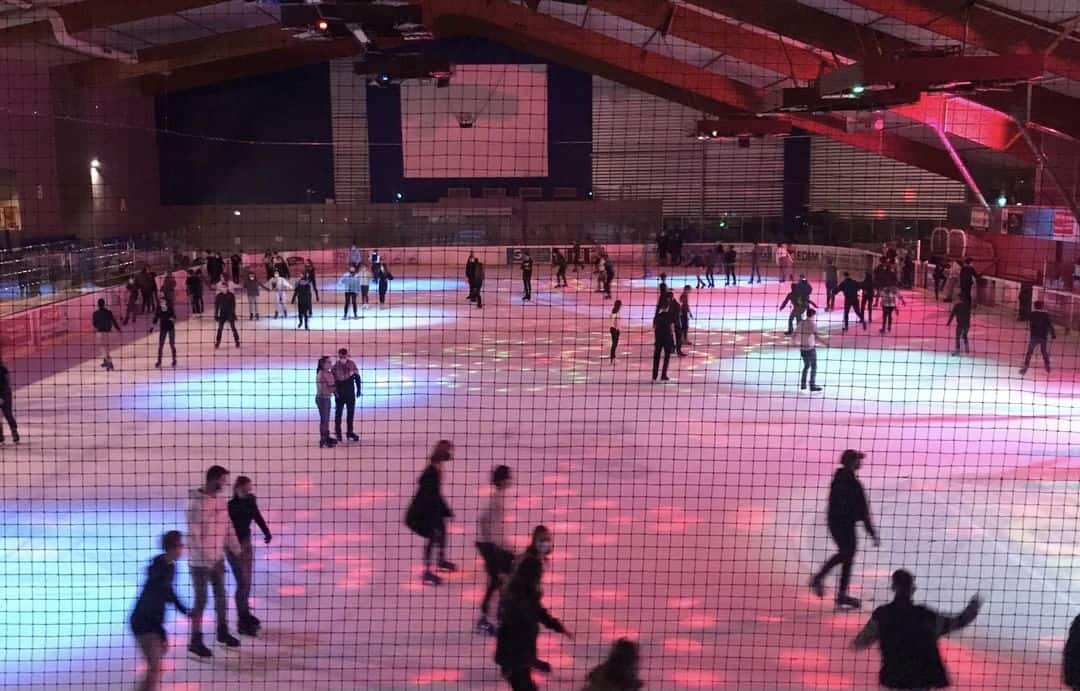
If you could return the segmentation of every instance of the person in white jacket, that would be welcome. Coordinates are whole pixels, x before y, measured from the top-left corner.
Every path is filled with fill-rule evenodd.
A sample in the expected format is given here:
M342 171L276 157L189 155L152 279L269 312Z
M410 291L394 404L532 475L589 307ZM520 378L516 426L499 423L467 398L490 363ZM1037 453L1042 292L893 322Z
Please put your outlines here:
M488 579L487 588L480 606L481 614L477 627L480 632L495 636L496 628L488 618L489 605L493 596L502 586L512 570L514 559L512 545L506 535L506 526L505 494L511 483L511 469L504 465L498 465L491 473L492 492L489 505L482 511L477 522L478 532L476 546L483 559Z
M282 277L278 271L275 271L266 288L274 293L274 318L278 318L279 309L285 319L288 317L287 308L287 295L290 295L293 289L293 285L286 279Z
M216 625L216 640L228 648L238 647L241 643L229 633L227 615L228 604L224 580L226 551L239 555L241 549L228 514L227 503L222 491L229 483L229 473L225 468L215 465L208 469L204 486L190 490L187 510L189 562L194 591L194 604L190 613L191 625L190 652L201 658L211 657L212 653L203 643L201 627L202 617L207 601L207 585L212 585L215 603Z

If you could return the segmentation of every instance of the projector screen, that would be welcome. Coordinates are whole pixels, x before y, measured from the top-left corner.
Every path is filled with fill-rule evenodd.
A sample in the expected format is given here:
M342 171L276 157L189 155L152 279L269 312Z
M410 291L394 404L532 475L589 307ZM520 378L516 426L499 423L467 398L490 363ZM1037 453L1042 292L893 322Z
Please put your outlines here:
M449 178L546 177L548 173L547 69L545 65L457 65L449 87L439 88L431 81L407 81L401 87L402 126L405 178ZM471 128L460 127L460 120L475 120Z

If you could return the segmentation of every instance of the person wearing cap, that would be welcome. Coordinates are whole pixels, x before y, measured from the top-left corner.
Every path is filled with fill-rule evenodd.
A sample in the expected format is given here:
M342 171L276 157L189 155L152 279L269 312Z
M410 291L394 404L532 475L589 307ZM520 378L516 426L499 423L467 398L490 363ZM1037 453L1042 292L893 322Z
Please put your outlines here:
M835 603L839 607L860 608L861 601L847 594L857 545L856 526L861 521L877 547L880 543L870 515L865 491L856 474L866 454L849 448L843 452L840 462L842 466L835 472L831 485L828 502L827 523L830 534L838 550L811 579L810 587L819 598L824 597L824 580L831 570L839 565L841 572Z
M892 602L876 609L867 623L852 642L854 649L865 649L878 642L881 655L879 682L886 689L916 690L949 687L950 681L937 642L939 638L971 624L979 613L982 602L978 595L973 596L960 615L948 616L912 601L915 588L913 574L902 569L892 573L892 588L895 595Z

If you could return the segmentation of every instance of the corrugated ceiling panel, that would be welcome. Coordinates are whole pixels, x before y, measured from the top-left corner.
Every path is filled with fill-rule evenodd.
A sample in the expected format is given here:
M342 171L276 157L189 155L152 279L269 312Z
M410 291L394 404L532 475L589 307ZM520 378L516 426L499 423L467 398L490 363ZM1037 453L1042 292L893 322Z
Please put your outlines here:
M367 121L366 110L366 80L353 72L353 60L333 60L330 71L335 195L339 203L367 202L370 197L370 181Z

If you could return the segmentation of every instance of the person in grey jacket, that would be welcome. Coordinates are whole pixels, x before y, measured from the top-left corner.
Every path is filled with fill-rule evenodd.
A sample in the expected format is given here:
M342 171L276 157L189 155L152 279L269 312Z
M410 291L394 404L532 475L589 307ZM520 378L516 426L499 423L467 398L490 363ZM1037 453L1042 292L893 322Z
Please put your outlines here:
M343 319L348 319L349 307L352 306L353 318L357 318L358 314L357 297L361 289L361 279L357 273L357 267L354 265L349 267L348 271L342 275L338 282L339 287L344 291L344 306Z
M249 271L242 283L242 287L246 296L249 309L249 320L257 320L260 318L259 311L259 299L261 291L263 287L262 283L258 280L254 271Z

